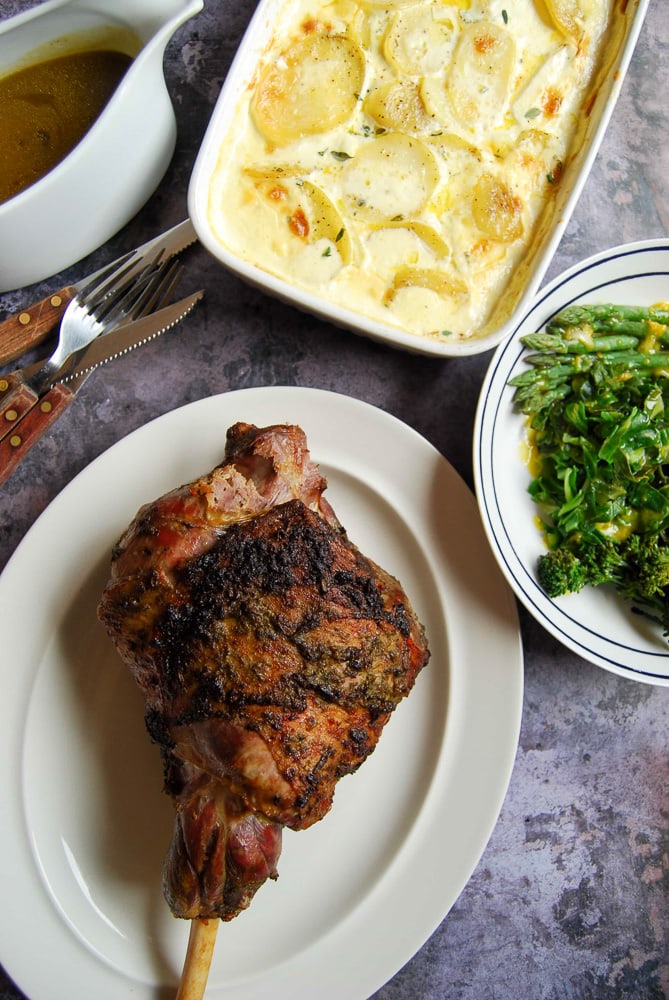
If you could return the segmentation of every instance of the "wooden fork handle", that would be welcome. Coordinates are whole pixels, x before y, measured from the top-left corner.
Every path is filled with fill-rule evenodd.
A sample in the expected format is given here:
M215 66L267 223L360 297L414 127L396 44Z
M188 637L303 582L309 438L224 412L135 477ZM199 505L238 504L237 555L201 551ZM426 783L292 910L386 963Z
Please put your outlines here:
M74 286L67 286L0 322L0 365L7 363L19 357L43 341L61 318L67 306L76 293Z
M0 486L6 481L29 451L74 399L74 393L62 383L58 383L35 404L0 442Z

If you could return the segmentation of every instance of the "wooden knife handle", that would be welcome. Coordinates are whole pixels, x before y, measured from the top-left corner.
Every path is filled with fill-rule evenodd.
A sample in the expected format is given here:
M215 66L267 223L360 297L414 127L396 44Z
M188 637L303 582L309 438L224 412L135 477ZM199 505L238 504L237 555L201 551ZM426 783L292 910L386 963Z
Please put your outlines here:
M6 481L20 463L27 453L69 405L74 398L74 393L62 383L58 383L33 406L13 428L12 433L4 437L0 444L0 485Z
M76 293L76 288L67 286L30 306L0 323L0 365L16 359L44 340L62 316L67 306Z
M6 376L0 376L0 441L4 439L13 429L21 418L34 406L38 399L37 394L29 388L18 374L13 373Z

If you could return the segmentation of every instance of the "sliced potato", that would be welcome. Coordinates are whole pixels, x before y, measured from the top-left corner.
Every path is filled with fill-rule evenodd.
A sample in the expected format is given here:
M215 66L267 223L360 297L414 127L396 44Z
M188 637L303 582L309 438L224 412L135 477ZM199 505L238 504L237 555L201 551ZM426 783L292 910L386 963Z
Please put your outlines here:
M511 242L523 236L524 228L522 216L523 204L520 198L513 194L505 182L489 173L483 173L474 186L472 196L472 216L478 228L489 237L502 242Z
M347 20L347 33L350 38L363 49L369 50L372 45L371 19L368 12L356 5L355 13Z
M387 277L392 274L399 268L408 266L422 268L429 268L450 259L450 249L438 232L429 224L418 221L404 223L389 221L370 227L371 231L365 242L366 249L371 261L372 270Z
M546 196L546 185L557 185L561 178L566 157L566 147L562 135L540 130L530 129L521 133L513 147L508 150L503 161L513 177L516 194L528 199L534 195Z
M389 220L383 224L383 229L405 229L413 233L429 250L436 258L445 258L450 256L450 248L443 238L433 226L419 220L413 220L408 222L394 221Z
M553 21L558 29L568 38L578 44L584 32L584 15L581 3L577 0L545 0L546 6Z
M355 157L345 164L342 174L342 189L347 208L351 215L372 221L409 219L419 213L433 192L439 180L439 169L435 156L420 139L396 133L391 133L368 140Z
M347 36L319 33L307 36L292 44L275 63L266 67L257 84L251 103L251 109L254 121L261 134L272 144L280 146L305 136L324 132L345 121L353 111L363 84L365 69L364 54L358 45Z
M336 33L343 31L338 25L346 26L357 20L360 15L360 9L356 0L333 0L328 4L327 11L327 20L330 25L334 24L338 26L333 29L331 26L330 31Z
M447 79L446 90L454 111L463 124L473 127L479 124L483 127L491 127L500 122L506 111L513 84L515 60L515 43L509 31L502 27L487 21L480 21L469 25L463 30L457 44L450 72Z
M388 293L388 298L392 300L400 288L417 287L431 290L443 298L449 299L455 307L459 307L469 294L466 284L456 276L437 269L427 269L404 267L397 270L392 287Z
M242 173L248 177L263 180L280 180L284 178L299 176L304 173L304 168L294 163L268 165L264 164L253 164L242 167Z
M294 236L304 244L312 244L326 239L334 245L343 264L350 263L353 253L353 243L342 216L326 193L314 184L301 178L289 166L278 168L268 167L263 175L259 166L245 171L255 190L262 198L264 204L275 211L277 219L281 220L288 241Z
M371 10L377 9L390 10L405 7L417 2L417 0L360 0L362 6L373 9Z
M390 64L399 72L414 76L428 75L442 71L450 62L457 37L454 31L454 21L441 8L434 5L421 4L397 12L393 17L383 42L383 53Z
M450 248L440 234L429 224L419 221L412 221L409 225L409 227L431 251L438 258L445 258L450 256Z
M434 267L435 259L433 254L409 226L402 224L389 223L372 226L369 234L364 241L366 260L370 270L384 279L384 288L394 275L397 269L405 266L422 267Z
M490 276L494 274L494 269L505 260L508 252L508 244L480 234L477 239L467 245L462 253L458 262L462 264L463 273L467 273L468 279L473 280L479 285L484 286L490 281Z
M437 127L434 117L428 114L418 87L415 83L407 80L396 80L383 85L374 90L367 98L364 104L364 110L380 125L390 131L400 131L415 134L427 134Z
M559 113L562 93L565 85L563 81L578 78L578 72L575 67L575 50L566 43L558 46L541 61L536 70L514 99L512 109L517 121L523 126L544 116L549 119Z
M385 303L392 311L397 320L404 325L418 330L424 334L441 334L448 333L448 328L454 316L469 303L469 291L466 285L457 275L430 268L425 269L406 267L398 270L393 282L385 297Z
M306 180L301 187L308 205L308 216L311 222L312 239L316 241L326 239L334 243L344 264L350 263L352 256L352 243L350 234L346 227L342 216L324 191Z
M431 133L428 140L430 148L434 150L449 176L456 174L467 174L471 177L473 171L478 172L478 165L482 162L484 154L477 144L449 131Z

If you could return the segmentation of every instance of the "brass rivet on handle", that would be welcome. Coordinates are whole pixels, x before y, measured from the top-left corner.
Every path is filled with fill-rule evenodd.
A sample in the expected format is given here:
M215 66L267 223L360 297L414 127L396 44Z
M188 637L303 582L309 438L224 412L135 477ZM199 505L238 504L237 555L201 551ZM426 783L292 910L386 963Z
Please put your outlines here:
M5 418L8 422L12 422L16 420L18 416L18 412L14 409L6 410Z
M51 412L52 408L52 402L45 400L40 405L40 409L42 413L47 413Z
M22 312L18 317L18 322L22 325L28 325L31 321L31 316L29 312Z
M60 295L53 295L50 299L50 303L52 307L59 307L62 303L62 299Z
M16 448L20 446L22 442L20 435L16 434L9 437L9 443L12 448Z
M9 383L7 379L1 378L0 381L0 392L5 392L9 387Z

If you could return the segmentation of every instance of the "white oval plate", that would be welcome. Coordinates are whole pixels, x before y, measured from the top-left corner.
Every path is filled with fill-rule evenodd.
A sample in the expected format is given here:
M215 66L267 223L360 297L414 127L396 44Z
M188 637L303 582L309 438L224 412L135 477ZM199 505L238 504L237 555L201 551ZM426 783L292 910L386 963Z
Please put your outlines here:
M207 993L210 1000L290 997L294 1000L353 1000L371 995L416 952L455 902L482 854L501 808L515 757L522 708L523 668L515 601L488 549L473 496L443 457L415 431L369 404L324 391L283 387L245 390L208 398L167 414L126 437L87 468L57 497L28 533L0 579L0 633L3 637L0 781L6 797L0 841L0 879L6 891L0 914L0 949L9 973L33 1000L59 995L74 1000L152 1000L173 995L185 953L188 925L171 917L160 890L160 871L172 824L172 805L162 793L159 756L144 732L142 699L96 619L96 606L107 577L111 547L141 504L206 471L222 458L226 428L235 421L299 423L306 432L312 454L329 480L328 496L354 542L402 581L427 629L433 655L410 697L396 710L375 753L354 777L339 782L331 814L306 832L285 834L279 881L263 886L247 912L220 928Z
M555 278L539 295L529 310L519 319L509 340L497 349L483 383L474 429L474 471L476 491L486 533L499 565L519 599L539 622L573 652L608 670L633 679L661 685L669 685L669 646L656 626L631 611L629 606L606 588L587 588L578 594L552 600L545 595L536 578L536 561L545 547L535 521L537 509L527 490L531 477L523 457L526 418L514 410L509 379L524 369L522 336L541 329L552 316L572 303L650 304L669 300L669 241L664 239L629 244L595 255Z

